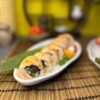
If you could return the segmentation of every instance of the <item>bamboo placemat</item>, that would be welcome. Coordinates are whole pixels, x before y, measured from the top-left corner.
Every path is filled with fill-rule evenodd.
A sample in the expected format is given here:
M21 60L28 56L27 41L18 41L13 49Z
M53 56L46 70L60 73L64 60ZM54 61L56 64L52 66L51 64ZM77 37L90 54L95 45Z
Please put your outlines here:
M28 87L24 86L23 86L14 80L12 73L0 73L0 100L100 100L100 70L89 61L86 51L86 48L88 41L87 39L80 39L83 49L83 52L79 59L68 67L63 72L52 79L48 81L46 81L37 85ZM13 48L7 56L6 58L8 58L26 50L28 47L32 45L32 43L28 41L20 41L20 40L16 42Z

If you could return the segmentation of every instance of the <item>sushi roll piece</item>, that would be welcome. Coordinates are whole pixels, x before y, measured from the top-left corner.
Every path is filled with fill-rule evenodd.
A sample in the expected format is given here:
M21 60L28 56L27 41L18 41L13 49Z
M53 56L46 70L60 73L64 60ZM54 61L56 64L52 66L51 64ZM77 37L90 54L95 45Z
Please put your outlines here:
M52 67L52 60L50 55L46 53L42 52L38 52L40 53L37 53L33 56L36 56L41 62L44 68L44 74L45 74L51 71Z
M19 67L19 69L26 72L29 76L33 77L37 77L41 75L43 75L44 71L42 64L38 58L34 56L29 56L25 58L22 62Z
M56 50L57 54L58 54L58 58L59 60L63 57L64 53L62 47L54 44L51 44L49 47L54 50Z
M52 65L55 65L57 63L58 59L58 55L56 50L54 50L51 48L47 46L48 47L44 47L42 50L42 52L46 53L50 55L52 60Z
M73 42L74 39L73 39L72 35L68 34L69 33L65 33L59 36L58 37L58 38L63 39L67 40L65 41Z
M72 42L73 44L74 39L73 38L70 34L63 34L59 36L58 35L58 39L57 37L53 42L53 44L55 44L61 46L63 47L61 48L67 48Z
M20 69L17 69L16 67L15 71L16 75L22 79L25 80L31 80L33 78L29 75L24 71Z
M52 43L55 45L63 47L61 48L66 48L66 44L65 46L64 43L59 41L55 42Z
M61 39L57 39L53 41L52 44L59 46L63 48L66 48L66 41L65 41Z

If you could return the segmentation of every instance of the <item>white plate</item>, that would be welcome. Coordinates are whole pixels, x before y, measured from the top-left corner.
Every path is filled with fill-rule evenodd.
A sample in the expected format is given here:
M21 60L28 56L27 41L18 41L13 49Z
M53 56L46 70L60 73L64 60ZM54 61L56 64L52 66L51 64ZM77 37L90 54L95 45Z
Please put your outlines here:
M94 40L90 41L87 47L88 56L91 61L99 68L100 68L100 65L99 64L95 62L95 58L98 57L100 57L100 46L96 45L96 44L95 40L96 42L95 38Z
M34 78L30 80L24 80L20 78L16 75L16 71L14 69L14 73L13 73L15 80L22 84L27 86L34 85L47 80L52 78L61 72L66 68L72 63L76 60L78 59L81 54L82 51L81 46L76 40L75 43L77 47L77 51L74 57L72 58L62 66L58 65L54 66L51 72L50 71L47 75L38 77L36 78ZM28 48L29 52L31 50L45 46L51 43L53 39L48 39L50 40L46 40L42 42L37 43L34 47L33 45L29 50Z

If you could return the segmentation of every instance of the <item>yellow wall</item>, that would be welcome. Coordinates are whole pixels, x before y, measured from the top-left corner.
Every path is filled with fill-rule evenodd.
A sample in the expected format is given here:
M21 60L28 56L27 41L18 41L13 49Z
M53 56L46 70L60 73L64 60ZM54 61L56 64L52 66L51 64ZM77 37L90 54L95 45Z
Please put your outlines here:
M36 14L37 15L41 15L42 13L46 13L50 15L51 13L56 19L56 17L63 16L67 18L68 18L69 8L68 2L64 2L67 0L48 0L49 2L50 3L46 2L48 3L45 2L47 6L47 10L46 8L45 11L41 8L43 8L43 4L42 0L27 0L28 2L27 8L28 10L28 14L32 15ZM100 19L99 21L100 17L100 4L93 3L90 10L89 15L84 26L80 29L82 30L80 30L82 35L88 35L86 36L92 35L96 35L100 34ZM28 35L28 31L29 27L27 20L26 21L25 16L23 10L23 5L22 1L24 0L15 0L15 4L16 20L17 30L16 32L18 36L26 36ZM77 1L79 0L75 0Z
M95 35L100 35L100 3L98 4L92 4L91 6L90 13L87 15L89 15L84 26L82 27L81 31L83 35L92 35L90 36Z
M24 15L23 8L23 0L15 0L15 8L16 22L16 27L17 25L16 30L16 35L19 36L27 36L28 30L29 25L28 24Z

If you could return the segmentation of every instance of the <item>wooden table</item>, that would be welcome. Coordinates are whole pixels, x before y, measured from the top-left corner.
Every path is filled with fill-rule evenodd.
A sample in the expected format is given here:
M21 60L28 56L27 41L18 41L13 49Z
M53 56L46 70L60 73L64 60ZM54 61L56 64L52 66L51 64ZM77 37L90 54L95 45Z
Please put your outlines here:
M65 69L63 72L52 79L48 81L41 83L37 85L28 87L24 86L23 86L14 80L12 73L8 73L4 72L0 73L0 100L100 100L100 71L97 67L92 64L88 58L86 51L86 47L88 42L88 39L83 39L83 38L79 40L81 43L83 48L83 52L79 59L75 62L68 67L70 68ZM5 57L8 58L22 52L32 45L34 44L28 41L18 40L13 47L9 52L9 54Z

